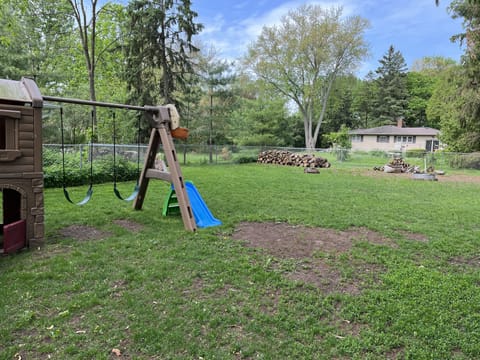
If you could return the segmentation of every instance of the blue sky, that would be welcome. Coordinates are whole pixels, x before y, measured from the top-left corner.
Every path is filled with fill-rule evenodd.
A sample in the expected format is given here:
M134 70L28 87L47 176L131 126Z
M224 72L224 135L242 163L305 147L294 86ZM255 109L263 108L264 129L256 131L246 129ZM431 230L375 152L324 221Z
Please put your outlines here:
M390 45L401 52L410 68L414 61L425 56L445 56L458 61L463 51L459 44L450 42L450 37L462 31L461 20L453 20L446 10L449 0L440 1L441 5L436 8L434 0L388 0L384 1L372 0L315 1L295 0L192 0L192 8L200 15L196 20L206 26L199 37L204 47L212 47L216 50L219 58L236 59L244 55L249 44L256 40L263 27L278 24L283 15L305 3L317 4L325 7L342 6L344 15L359 15L369 20L371 25L365 34L365 39L369 43L371 55L358 69L357 76L362 77L370 70L375 70L379 65L378 61L387 51Z

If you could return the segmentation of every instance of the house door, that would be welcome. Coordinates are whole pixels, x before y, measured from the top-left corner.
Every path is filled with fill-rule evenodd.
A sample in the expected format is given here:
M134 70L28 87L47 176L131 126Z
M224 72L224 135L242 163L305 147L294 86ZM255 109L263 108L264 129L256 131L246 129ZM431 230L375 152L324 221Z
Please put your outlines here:
M430 152L434 152L434 151L438 150L439 146L439 140L427 140L425 150Z
M0 239L3 253L9 253L14 252L26 246L26 221L21 219L21 194L13 189L6 188L1 190L2 200L3 223L1 224Z

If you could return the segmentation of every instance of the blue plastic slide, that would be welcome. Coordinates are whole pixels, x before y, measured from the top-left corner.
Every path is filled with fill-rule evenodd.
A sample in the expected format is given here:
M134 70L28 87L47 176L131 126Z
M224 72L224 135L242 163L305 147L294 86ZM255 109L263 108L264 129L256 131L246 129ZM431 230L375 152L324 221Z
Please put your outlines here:
M186 180L185 185L196 224L199 228L203 228L208 227L217 226L222 224L222 222L214 217L207 206L205 202L196 188L192 182Z

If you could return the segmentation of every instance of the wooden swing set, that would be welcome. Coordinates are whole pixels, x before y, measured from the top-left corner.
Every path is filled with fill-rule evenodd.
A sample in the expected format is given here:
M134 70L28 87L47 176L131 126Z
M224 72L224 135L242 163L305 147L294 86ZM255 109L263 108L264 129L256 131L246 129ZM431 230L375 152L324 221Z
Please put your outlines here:
M151 129L151 133L143 168L138 181L135 198L133 200L133 208L141 211L150 179L158 179L171 183L175 190L182 219L186 230L195 232L197 228L184 180L178 160L174 144L172 137L185 139L188 135L188 130L179 126L180 119L177 111L174 105L158 106L136 106L121 104L48 96L42 96L45 101L113 108L117 108L142 111L146 114L150 121ZM162 145L165 158L169 171L155 168L155 161L160 145Z

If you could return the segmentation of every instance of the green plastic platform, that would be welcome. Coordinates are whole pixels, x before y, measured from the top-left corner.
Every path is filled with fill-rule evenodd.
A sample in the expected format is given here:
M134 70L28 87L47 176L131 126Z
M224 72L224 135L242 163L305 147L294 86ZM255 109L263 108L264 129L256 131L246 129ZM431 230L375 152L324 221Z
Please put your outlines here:
M180 215L180 208L179 206L177 197L174 189L171 186L169 193L165 199L163 207L162 214L163 216L172 215Z

